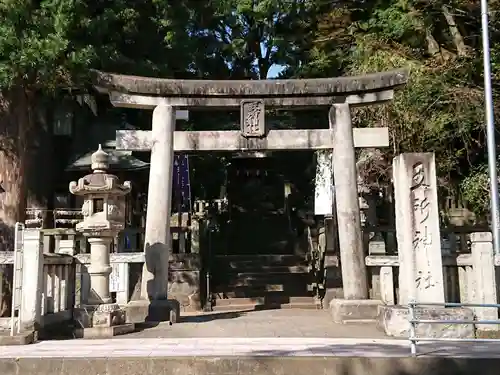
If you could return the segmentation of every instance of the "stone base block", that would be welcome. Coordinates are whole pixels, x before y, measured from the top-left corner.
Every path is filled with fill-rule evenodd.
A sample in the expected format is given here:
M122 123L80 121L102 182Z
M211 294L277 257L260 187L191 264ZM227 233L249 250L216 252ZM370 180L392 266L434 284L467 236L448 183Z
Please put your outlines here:
M323 309L329 309L330 307L330 302L334 299L342 299L343 295L343 291L342 288L328 288L325 290L325 294L323 298Z
M23 345L27 345L36 342L37 338L37 334L35 331L23 332L19 334L15 334L14 336L10 336L10 332L6 331L4 332L0 332L0 346Z
M83 306L75 310L74 316L77 326L73 333L76 338L108 338L133 332L136 326L132 323L126 323L126 312L115 304L103 304L105 305L91 306Z
M74 318L78 326L82 328L111 327L120 325L126 323L126 315L125 311L119 308L116 304L107 310L106 305L102 305L100 306L82 306L81 308L75 309Z
M178 322L180 318L180 303L176 300L156 300L150 301L140 300L138 301L131 301L124 309L126 312L127 323L160 322L164 322L168 321L173 324Z
M79 328L74 331L75 338L95 339L104 338L108 338L129 333L134 332L136 326L132 323L124 324L106 327L106 326L95 327L89 328Z
M202 307L200 299L200 272L197 270L185 270L186 264L179 262L174 265L184 268L181 270L170 269L169 273L168 298L178 301L180 305L181 311L191 312L194 311L200 311Z
M359 321L361 322L366 321L376 321L378 314L378 307L383 303L378 300L357 300L335 299L331 299L329 306L334 322L339 323L347 323Z
M386 335L394 337L408 338L410 326L409 319L409 308L404 306L389 306L383 305L379 307L378 326ZM475 338L474 324L435 324L424 323L416 325L416 336L423 338ZM474 320L474 312L466 308L423 307L415 308L415 315L417 319L428 320Z

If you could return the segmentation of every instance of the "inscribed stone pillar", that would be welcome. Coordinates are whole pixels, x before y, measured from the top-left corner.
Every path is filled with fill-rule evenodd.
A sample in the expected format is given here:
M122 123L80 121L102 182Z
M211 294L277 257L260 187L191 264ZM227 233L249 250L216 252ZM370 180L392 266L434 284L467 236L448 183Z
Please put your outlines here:
M471 300L472 303L481 304L497 304L497 290L495 272L495 263L492 239L492 233L488 232L470 233L471 250L473 267L473 272L476 290L474 296ZM475 307L475 313L478 320L498 320L498 308ZM498 325L479 325L478 330L499 330Z
M321 150L316 152L316 165L315 188L314 210L314 214L317 215L331 216L333 213L334 191L333 180L332 155L332 150Z
M153 110L152 137L152 143L146 219L145 239L144 240L145 262L142 275L141 295L142 299L159 300L167 299L169 253L171 240L170 235L170 223L173 167L173 144L176 118L174 107L165 105L159 105Z
M44 265L43 244L43 236L39 229L28 229L24 231L24 248L22 252L22 265L23 271L21 277L23 278L17 282L21 281L21 290L18 297L22 297L19 302L22 311L20 312L23 326L32 327L41 324L42 304L42 295L44 291L45 280L43 270ZM14 291L15 291L17 285L13 285Z
M347 103L333 105L329 112L330 127L334 130L333 168L335 185L335 201L336 205L341 264L344 298L350 300L360 300L368 298L367 276L363 247L357 184L356 161L350 109Z
M393 172L396 206L396 231L398 246L398 254L400 267L399 274L399 281L400 295L399 304L404 305L410 301L440 303L445 302L439 220L439 215L435 161L434 153L407 153L395 157L393 161Z

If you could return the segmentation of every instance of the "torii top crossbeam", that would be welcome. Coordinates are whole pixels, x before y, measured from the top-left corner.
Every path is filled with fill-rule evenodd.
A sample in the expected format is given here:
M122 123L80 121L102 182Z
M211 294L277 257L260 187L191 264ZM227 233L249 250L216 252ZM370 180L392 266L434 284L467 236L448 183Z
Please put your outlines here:
M403 69L354 77L345 77L313 79L267 80L188 80L153 78L123 75L94 71L94 85L101 92L108 94L113 105L121 107L149 109L162 105L188 109L207 107L240 108L241 118L241 131L194 132L184 131L175 132L174 147L175 151L236 151L302 149L328 149L333 147L333 133L327 129L268 130L264 115L266 107L329 107L337 103L345 103L351 106L375 104L391 100L395 89L405 84L407 80L407 73ZM152 146L151 131L117 131L117 149L134 150L150 150ZM354 147L388 147L389 137L387 128L373 128L371 129L354 129Z
M361 76L313 79L263 80L189 80L154 78L115 74L97 71L93 72L93 84L101 92L109 94L111 102L117 106L141 108L153 108L161 104L171 105L177 107L192 108L209 106L214 107L239 107L242 99L260 99L266 106L275 107L306 106L329 106L334 103L347 103L353 105L360 105L386 101L392 99L392 90L407 83L407 72L403 70L369 74Z

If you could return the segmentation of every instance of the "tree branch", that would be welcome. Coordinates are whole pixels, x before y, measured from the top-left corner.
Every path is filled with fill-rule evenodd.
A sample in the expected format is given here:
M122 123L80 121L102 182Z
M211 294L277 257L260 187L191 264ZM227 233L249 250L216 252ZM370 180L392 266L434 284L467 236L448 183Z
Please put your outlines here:
M464 57L468 56L470 52L470 48L466 45L463 37L459 30L454 17L450 10L450 8L446 5L442 5L442 11L448 25L449 30L456 48L459 57Z

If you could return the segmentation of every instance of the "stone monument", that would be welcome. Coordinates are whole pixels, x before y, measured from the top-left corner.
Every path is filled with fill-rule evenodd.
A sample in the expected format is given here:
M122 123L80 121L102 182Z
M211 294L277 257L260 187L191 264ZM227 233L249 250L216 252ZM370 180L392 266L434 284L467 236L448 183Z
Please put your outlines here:
M82 233L87 237L90 244L90 255L91 261L88 271L90 278L90 291L87 304L78 309L75 314L81 328L77 332L78 336L87 338L92 337L105 337L132 332L135 324L126 324L125 314L118 304L112 302L109 283L112 269L110 265L110 247L113 240L120 231L124 229L125 215L125 195L131 191L130 181L120 184L117 176L106 173L109 166L109 157L100 146L92 156L92 173L70 183L69 190L74 195L82 196L84 200L82 208L83 221L76 225L76 230Z
M398 254L400 265L399 281L400 293L399 301L404 306L411 300L422 302L445 303L442 264L441 243L435 162L434 153L416 153L414 154L402 154L396 157L393 162L395 194L396 200L396 232L398 244Z
M444 308L445 299L440 228L435 159L434 153L405 153L393 158L393 175L396 209L396 230L398 246L399 272L399 291L398 306L385 306L380 308L380 320L387 335L407 338L409 329L408 316L408 304L413 301L419 303L443 304L443 306L435 305L429 306L421 305L416 307L416 317L425 320L473 320L474 316L472 310L461 308ZM428 337L472 337L474 330L473 325L469 324L418 324L417 335Z

